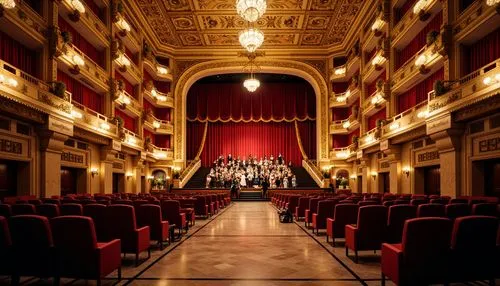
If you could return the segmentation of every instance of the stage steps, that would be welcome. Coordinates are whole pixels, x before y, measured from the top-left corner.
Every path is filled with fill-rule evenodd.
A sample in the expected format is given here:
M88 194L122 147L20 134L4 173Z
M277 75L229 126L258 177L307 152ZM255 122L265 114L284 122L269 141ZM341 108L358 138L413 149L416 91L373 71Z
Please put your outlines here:
M318 186L316 182L303 167L291 167L292 171L296 176L297 180L297 187L300 188L318 188Z
M234 198L231 200L236 201L267 201L270 199L262 198L262 195L261 190L257 190L245 189L243 190L241 190L240 193L239 198Z
M206 177L210 172L210 168L208 167L200 167L196 173L195 173L184 187L186 189L194 189L205 188L206 181Z

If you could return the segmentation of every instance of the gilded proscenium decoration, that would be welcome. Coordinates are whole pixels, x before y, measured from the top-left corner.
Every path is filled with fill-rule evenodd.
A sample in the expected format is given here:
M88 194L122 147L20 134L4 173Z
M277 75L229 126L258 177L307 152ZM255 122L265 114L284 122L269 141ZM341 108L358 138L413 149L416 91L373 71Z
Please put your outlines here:
M255 22L255 27L261 30L266 35L266 40L262 48L266 49L285 48L323 48L341 44L348 34L364 4L369 5L369 1L357 0L268 0L266 13ZM225 49L239 47L237 33L245 27L245 21L236 13L235 0L138 0L136 3L151 29L162 43L170 47L177 48L183 47L196 48L211 47Z

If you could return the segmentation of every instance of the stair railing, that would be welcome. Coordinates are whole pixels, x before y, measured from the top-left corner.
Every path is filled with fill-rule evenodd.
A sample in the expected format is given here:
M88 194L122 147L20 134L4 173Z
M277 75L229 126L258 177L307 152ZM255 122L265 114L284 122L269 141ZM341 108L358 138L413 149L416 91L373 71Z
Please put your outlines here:
M310 160L308 159L302 161L302 165L304 168L319 186L323 188L327 187L327 182L323 179L323 175L319 168Z

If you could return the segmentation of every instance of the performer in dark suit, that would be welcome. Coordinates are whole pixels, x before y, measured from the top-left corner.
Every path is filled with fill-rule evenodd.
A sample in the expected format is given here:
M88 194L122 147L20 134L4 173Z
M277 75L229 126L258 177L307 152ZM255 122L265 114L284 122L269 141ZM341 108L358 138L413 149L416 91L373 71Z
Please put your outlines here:
M233 161L232 155L230 154L228 154L227 159L227 161L228 163Z
M284 160L281 153L279 153L278 158L278 164L281 165L283 164Z
M261 186L262 184L262 198L266 198L267 192L269 185L268 179L265 177L262 181Z

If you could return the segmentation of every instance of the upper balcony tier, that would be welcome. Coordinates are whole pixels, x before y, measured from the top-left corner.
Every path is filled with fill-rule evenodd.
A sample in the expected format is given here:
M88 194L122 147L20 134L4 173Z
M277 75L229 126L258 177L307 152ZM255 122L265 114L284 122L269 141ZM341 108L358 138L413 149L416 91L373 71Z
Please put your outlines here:
M358 149L363 149L379 144L379 142L381 135L381 129L377 127L375 127L361 136L360 136L358 145L359 145Z
M75 78L96 91L101 93L109 91L109 74L101 66L96 63L89 57L72 44L62 44L58 49L60 52L57 58L58 62L58 68Z
M174 99L171 92L165 93L160 92L155 89L151 91L144 90L143 93L144 98L151 102L155 107L162 108L168 107L169 108L174 108Z
M330 71L331 73L330 80L333 82L341 82L346 80L352 77L360 68L360 57L356 55L347 60L346 64L336 67L335 67Z
M345 92L338 94L332 93L329 100L329 107L332 108L343 108L348 107L358 100L360 95L360 91L357 87L353 89L354 90L349 89Z
M364 68L363 81L366 82L371 82L377 78L384 70L386 66L387 60L387 56L383 49L379 49L372 57Z
M84 36L86 40L99 49L110 47L110 38L111 38L109 30L105 24L100 20L98 16L93 13L91 9L87 6L83 0L60 0L62 1L57 1L59 9L59 13L74 29L78 31Z
M497 93L500 88L500 59L497 60L466 76L453 83L444 83L443 90L436 93L436 90L429 93L429 109L428 107L429 116L433 116L443 112L455 110L462 106L467 106L472 103ZM440 94L444 91L444 94Z
M116 104L126 113L130 116L135 117L133 118L140 117L142 114L142 107L138 101L132 96L125 91L120 91L118 96L115 101Z
M118 135L118 130L116 126L111 119L77 102L73 101L72 104L73 104L72 115L74 119L75 125L88 130L92 130L99 134L109 138L116 138Z
M389 97L382 91L375 91L374 93L370 95L371 96L364 100L363 105L362 114L365 116L370 116L376 113L377 111L386 106L387 100L386 98Z
M67 92L60 97L50 92L50 88L48 84L16 68L1 60L0 61L0 92L3 96L32 107L47 114L56 114L62 117L71 118L71 94Z
M155 57L151 55L152 56L146 57L144 57L144 69L152 76L154 80L161 81L166 81L170 82L173 80L173 76L169 67L167 66L162 65L157 61Z
M444 59L443 55L446 55L446 50L442 43L442 40L438 40L429 47L425 46L417 53L399 68L394 74L392 82L392 92L396 94L400 94L406 91L413 86L417 84L442 67L444 63Z
M396 136L414 129L421 126L425 125L425 121L428 114L427 99L412 108L405 111L391 118L386 120L384 125L382 128L382 136L385 138L390 138Z
M161 120L157 118L152 115L147 115L144 123L144 127L150 131L156 134L167 134L172 135L173 133L173 125L171 121Z
M455 41L464 44L474 43L485 35L491 32L493 27L500 27L500 18L497 11L496 5L489 6L486 1L474 1L458 18L453 27L453 36Z
M352 157L356 156L356 152L357 144L355 143L352 144L346 147L340 148L335 148L331 150L330 151L330 158L334 158L338 160L345 160Z
M359 128L359 122L357 118L351 118L351 117L344 120L341 120L335 121L331 124L329 130L331 131L328 133L335 135L346 135Z
M387 23L382 17L382 15L378 15L380 16L375 17L372 23L371 28L367 31L362 40L363 45L362 46L362 50L365 51L372 51L377 45L378 41L379 41L381 36L384 35L385 31L387 28Z
M159 161L166 160L173 160L174 156L173 155L173 150L169 148L164 148L158 147L152 144L149 145L147 154L149 157Z
M442 8L441 0L418 0L415 4L412 9L408 10L407 12L392 30L391 37L392 39L391 44L392 48L400 49L408 45L414 36L418 34L427 24ZM421 8L419 8L422 3L427 3Z
M136 150L142 150L144 145L143 141L139 135L125 128L122 128L123 135L122 133L121 136L122 140L122 145L123 145Z
M135 29L131 26L129 22L124 15L118 13L114 22L113 25L121 39L123 43L128 49L134 53L138 53L142 51L142 38Z
M7 33L12 37L29 47L32 48L43 46L47 41L46 31L48 26L45 20L28 5L22 1L17 1L15 7L10 9L3 9L3 16L0 16L0 24L1 30Z
M124 53L118 52L117 58L114 60L114 64L117 68L120 73L131 83L135 85L140 84L142 81L142 75L141 71L138 67L129 57L126 53Z

